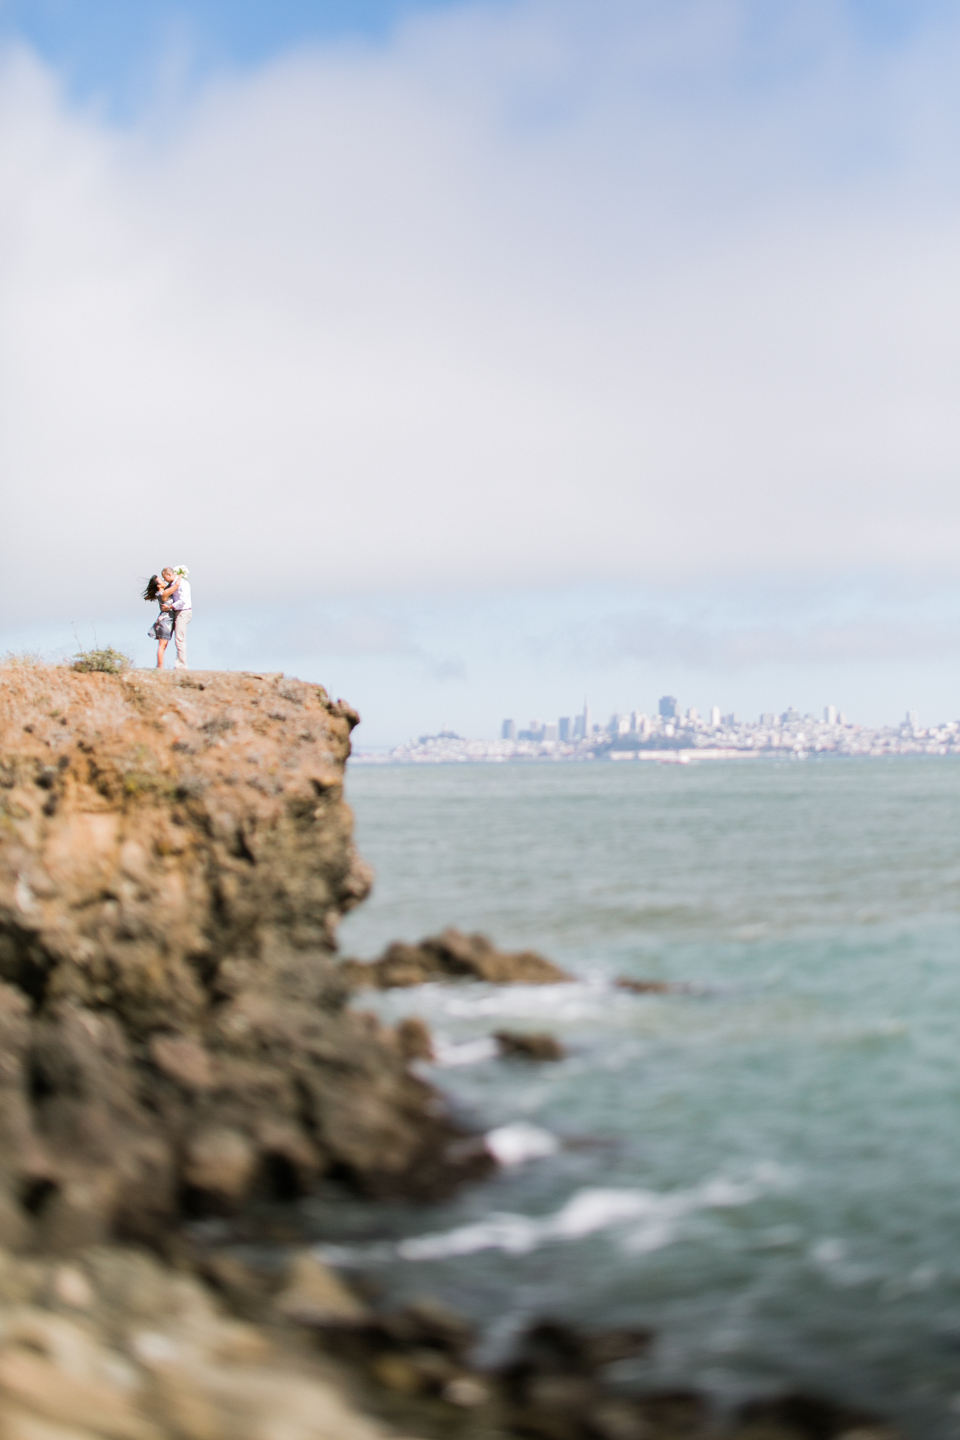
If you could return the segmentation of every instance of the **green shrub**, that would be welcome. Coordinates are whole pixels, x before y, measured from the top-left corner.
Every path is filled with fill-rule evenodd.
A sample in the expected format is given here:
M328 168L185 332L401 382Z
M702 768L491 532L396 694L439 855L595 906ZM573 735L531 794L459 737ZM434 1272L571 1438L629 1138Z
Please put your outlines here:
M132 667L132 659L110 646L77 652L71 668L75 671L84 672L98 672L112 674L118 674Z

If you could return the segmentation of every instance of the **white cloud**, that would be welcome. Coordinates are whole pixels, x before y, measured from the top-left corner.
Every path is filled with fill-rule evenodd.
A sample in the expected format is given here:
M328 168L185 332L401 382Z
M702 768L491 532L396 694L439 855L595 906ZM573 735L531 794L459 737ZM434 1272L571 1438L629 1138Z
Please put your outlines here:
M481 5L417 20L386 47L340 46L303 51L249 73L215 76L175 111L123 131L64 103L55 78L26 50L7 51L0 79L0 459L7 482L2 549L8 615L114 610L150 568L184 559L207 600L253 607L268 599L410 587L558 582L602 576L680 582L708 574L951 564L960 550L960 342L957 27L926 31L894 51L861 44L829 0L770 7L734 0L582 5L530 2L507 8Z

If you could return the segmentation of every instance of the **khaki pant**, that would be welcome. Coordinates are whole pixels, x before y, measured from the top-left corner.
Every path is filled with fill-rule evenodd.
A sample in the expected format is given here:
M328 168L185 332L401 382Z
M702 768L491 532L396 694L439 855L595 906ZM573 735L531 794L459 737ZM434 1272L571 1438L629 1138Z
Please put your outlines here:
M186 630L192 618L192 609L186 609L176 612L174 632L176 651L176 659L175 668L187 668L186 639Z

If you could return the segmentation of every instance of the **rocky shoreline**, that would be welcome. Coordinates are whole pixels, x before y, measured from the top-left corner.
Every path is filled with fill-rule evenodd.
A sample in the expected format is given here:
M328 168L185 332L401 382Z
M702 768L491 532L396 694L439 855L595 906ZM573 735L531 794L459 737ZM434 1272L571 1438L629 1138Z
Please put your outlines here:
M62 667L5 665L0 681L0 1440L373 1440L388 1424L408 1435L563 1440L650 1440L724 1433L759 1440L828 1440L852 1432L888 1433L872 1418L797 1397L719 1421L701 1396L623 1396L607 1383L606 1367L649 1342L641 1333L579 1336L545 1319L528 1333L508 1366L490 1375L471 1366L473 1336L465 1322L428 1303L391 1316L374 1312L307 1252L291 1252L284 1266L259 1270L190 1239L189 1221L214 1216L244 1218L257 1204L292 1201L331 1181L362 1196L432 1199L491 1171L493 1156L449 1114L442 1096L409 1067L430 1054L430 1036L418 1021L388 1028L348 1003L362 987L460 981L562 983L572 978L538 954L500 952L484 938L450 931L416 945L392 945L377 963L342 962L335 951L338 921L368 893L371 875L356 853L342 784L356 713L318 688L279 675L178 672L76 673ZM500 1054L530 1063L558 1058L549 1037L502 1034Z

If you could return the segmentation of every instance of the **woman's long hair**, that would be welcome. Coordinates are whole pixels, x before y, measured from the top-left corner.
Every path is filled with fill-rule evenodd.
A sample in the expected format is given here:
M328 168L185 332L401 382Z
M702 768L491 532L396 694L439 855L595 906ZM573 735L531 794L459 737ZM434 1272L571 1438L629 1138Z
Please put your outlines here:
M142 595L143 600L150 602L158 599L160 589L159 578L157 574L151 575L151 577Z

